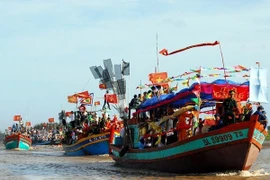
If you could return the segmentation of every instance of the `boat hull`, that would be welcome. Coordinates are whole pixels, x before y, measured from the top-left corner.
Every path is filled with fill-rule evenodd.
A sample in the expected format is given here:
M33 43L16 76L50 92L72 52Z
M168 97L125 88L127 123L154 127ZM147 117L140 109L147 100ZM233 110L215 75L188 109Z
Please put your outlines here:
M64 145L62 145L66 155L71 156L76 156L93 155L97 155L108 154L109 152L109 146L110 132L106 132L108 133L105 133L94 135L89 136L85 138L81 139L75 143L71 145L62 144Z
M14 134L14 135L9 136L5 137L4 142L6 149L12 149L25 150L29 150L31 146L32 142L31 139L28 138L24 136L19 134L17 135Z
M255 121L244 122L227 126L221 129L192 137L180 142L177 142L166 146L141 150L137 149L128 149L122 158L120 155L121 148L113 145L111 147L113 152L109 155L116 161L116 163L126 167L135 167L173 173L199 173L218 172L230 170L248 170L256 160L259 153L262 147L262 145L267 133L259 123Z

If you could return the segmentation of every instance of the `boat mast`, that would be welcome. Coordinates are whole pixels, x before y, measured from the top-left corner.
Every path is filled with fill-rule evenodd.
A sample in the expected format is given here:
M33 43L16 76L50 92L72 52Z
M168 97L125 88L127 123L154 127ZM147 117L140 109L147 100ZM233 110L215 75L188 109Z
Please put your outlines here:
M219 41L219 48L221 56L224 73L224 77L227 84L228 83L227 80L227 78L225 68L224 58L222 50L221 44Z
M156 33L156 51L157 65L155 71L155 73L159 72L159 58L158 53L159 55L158 46L158 33Z

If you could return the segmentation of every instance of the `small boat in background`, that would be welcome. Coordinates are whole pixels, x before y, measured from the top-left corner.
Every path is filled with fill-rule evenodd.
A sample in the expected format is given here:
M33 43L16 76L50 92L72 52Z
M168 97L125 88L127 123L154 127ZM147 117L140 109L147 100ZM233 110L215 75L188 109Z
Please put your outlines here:
M4 140L4 144L7 150L8 149L14 149L25 150L29 150L31 146L32 142L31 139L26 136L19 133L17 134L13 134L5 137Z
M90 135L90 136L80 139L76 142L75 143L70 145L64 144L62 144L64 150L66 155L71 156L76 156L93 155L97 155L108 154L109 152L109 146L111 137L111 133L109 132L105 132L103 133Z

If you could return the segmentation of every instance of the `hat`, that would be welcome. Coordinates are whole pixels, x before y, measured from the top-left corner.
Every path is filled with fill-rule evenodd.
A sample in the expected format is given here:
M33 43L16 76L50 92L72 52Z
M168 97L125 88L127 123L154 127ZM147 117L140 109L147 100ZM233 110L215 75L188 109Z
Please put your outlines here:
M235 90L231 90L230 89L229 94L235 94Z
M258 106L257 110L264 110L264 107L262 106Z

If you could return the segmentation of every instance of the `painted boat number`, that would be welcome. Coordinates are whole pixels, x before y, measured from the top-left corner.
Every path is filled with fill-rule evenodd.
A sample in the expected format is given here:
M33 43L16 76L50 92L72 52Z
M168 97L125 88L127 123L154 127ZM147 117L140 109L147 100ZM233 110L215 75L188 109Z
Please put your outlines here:
M232 132L228 134L226 134L215 136L210 137L203 139L203 142L205 146L208 146L214 144L218 144L224 142L228 142L234 140L236 138L242 137L243 135L244 134L240 131L235 131L237 132Z
M105 134L104 136L100 136L93 138L89 139L89 142L98 141L96 140L106 139L107 138Z

